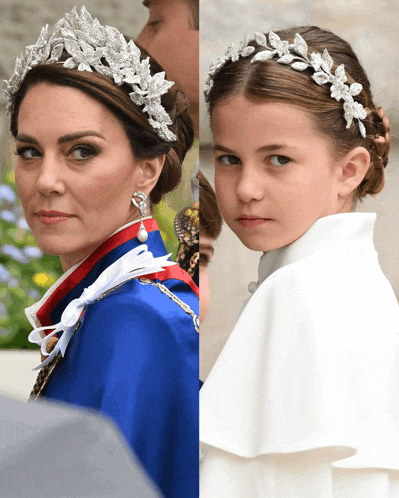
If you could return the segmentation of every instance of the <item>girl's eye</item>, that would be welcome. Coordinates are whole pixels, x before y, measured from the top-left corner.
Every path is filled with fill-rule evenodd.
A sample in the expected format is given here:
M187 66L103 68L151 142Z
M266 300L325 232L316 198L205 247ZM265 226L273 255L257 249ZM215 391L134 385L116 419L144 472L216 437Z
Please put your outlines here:
M199 266L202 267L207 267L211 261L208 255L204 253L200 253L199 260Z
M240 163L240 159L236 156L232 155L222 155L217 158L217 161L225 165L235 165Z
M289 163L291 160L289 157L281 155L273 155L271 156L270 157L270 161L272 165L279 167L279 166L283 166Z
M32 147L21 147L16 150L15 154L25 160L28 160L36 158L34 157L38 157L42 154L36 149Z
M74 159L81 160L85 160L93 156L97 155L97 151L92 147L88 146L77 146L79 147L75 147L71 152L71 156L72 155Z
M150 28L155 29L156 27L160 22L160 20L155 20L157 21L149 21L147 24Z

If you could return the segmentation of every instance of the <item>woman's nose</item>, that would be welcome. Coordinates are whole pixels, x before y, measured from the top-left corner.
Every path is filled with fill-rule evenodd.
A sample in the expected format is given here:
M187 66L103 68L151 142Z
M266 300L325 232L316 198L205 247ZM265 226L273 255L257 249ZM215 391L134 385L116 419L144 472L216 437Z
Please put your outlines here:
M56 157L49 156L43 158L40 168L36 183L37 190L43 195L47 196L56 194L61 196L65 191L65 181L62 174L62 166Z
M262 179L260 174L256 167L250 166L244 166L241 170L240 176L239 176L236 190L238 199L245 203L251 202L253 200L258 200L262 199L264 195L262 183Z

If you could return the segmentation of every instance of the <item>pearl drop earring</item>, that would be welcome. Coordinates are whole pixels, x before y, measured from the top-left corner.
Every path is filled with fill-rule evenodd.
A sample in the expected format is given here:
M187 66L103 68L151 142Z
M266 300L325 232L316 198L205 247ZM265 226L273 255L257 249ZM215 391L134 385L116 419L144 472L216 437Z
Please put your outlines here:
M139 209L141 218L145 216L147 208L147 196L144 192L140 191L136 191L133 195L132 200L133 205ZM142 219L140 221L140 228L137 235L138 240L143 243L148 239L148 234L145 228ZM140 199L138 202L136 198Z

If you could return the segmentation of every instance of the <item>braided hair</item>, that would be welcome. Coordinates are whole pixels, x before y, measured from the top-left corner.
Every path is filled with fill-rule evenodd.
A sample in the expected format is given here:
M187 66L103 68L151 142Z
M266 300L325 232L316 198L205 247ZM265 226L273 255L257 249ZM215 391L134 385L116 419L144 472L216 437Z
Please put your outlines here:
M302 108L309 112L315 131L329 137L334 155L337 159L345 156L349 151L359 146L366 148L370 155L371 161L367 174L354 193L354 201L359 200L368 194L373 195L381 191L384 184L384 169L388 163L388 157L390 149L390 131L389 122L382 109L373 102L369 79L349 43L328 30L312 26L301 26L274 32L282 39L291 43L298 32L306 42L310 51L322 54L326 48L334 61L333 72L339 65L344 64L349 85L356 82L363 86L363 90L356 98L363 106L367 113L367 117L363 122L366 128L366 138L362 137L355 121L347 130L342 101L337 101L331 97L329 85L316 85L311 79L314 70L308 69L301 72L292 70L290 66L279 64L274 58L261 63L251 64L251 60L255 54L265 49L254 41L249 44L256 48L251 57L241 57L236 61L227 61L213 77L213 85L207 97L211 117L216 104L234 94L243 94L246 98L254 100L268 100L285 102Z

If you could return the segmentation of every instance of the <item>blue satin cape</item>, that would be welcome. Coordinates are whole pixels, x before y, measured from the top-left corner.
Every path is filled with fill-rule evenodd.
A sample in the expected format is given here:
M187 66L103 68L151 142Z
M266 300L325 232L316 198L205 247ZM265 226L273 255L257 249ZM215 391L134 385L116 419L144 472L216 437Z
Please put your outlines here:
M141 461L148 474L167 498L198 498L198 334L194 327L193 318L169 297L151 284L143 284L134 278L112 291L99 301L88 305L81 319L81 324L69 343L65 357L55 369L45 388L44 397L92 409L113 419L121 430L126 441ZM45 296L34 320L42 326L58 323L63 311L70 301L80 296L85 288L92 284L105 269L123 255L140 244L136 237L139 225L133 224L125 227L106 241L90 256L65 278L56 283L50 296ZM149 277L154 282L160 282L198 315L198 288L186 273L176 265ZM155 221L151 219L144 222L149 235L146 244L155 257L165 255L166 251Z

